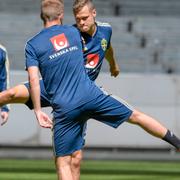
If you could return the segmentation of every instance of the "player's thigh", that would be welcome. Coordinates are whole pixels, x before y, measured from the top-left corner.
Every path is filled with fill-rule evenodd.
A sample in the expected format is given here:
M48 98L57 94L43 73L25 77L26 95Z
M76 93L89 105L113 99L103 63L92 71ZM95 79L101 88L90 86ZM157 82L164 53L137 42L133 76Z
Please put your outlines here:
M11 102L9 103L23 103L27 102L27 101L29 98L29 92L27 88L24 84L19 84L21 85L18 85L10 89L9 89L11 96L10 100Z
M81 161L83 157L83 155L82 150L79 150L75 151L72 155L72 166L80 166Z
M45 89L44 84L42 80L39 81L40 89L40 95L41 107L49 107L51 106L51 102L50 102L51 100ZM31 98L30 95L25 104L28 108L32 110L33 108L33 103ZM28 91L29 91L30 87L30 84L28 82L24 83L24 84Z
M91 118L95 119L112 127L117 128L119 125L128 120L131 115L133 111L132 107L129 106L126 102L121 99L116 97L117 98L108 95L104 95L104 97L98 100L94 106L95 109L93 115L92 113Z
M76 109L64 114L62 112L58 114L55 113L53 123L54 121L53 134L53 138L54 152L56 157L65 155L72 154L77 151L81 149L84 145L84 130L85 124L84 117L81 116L81 112L79 108Z

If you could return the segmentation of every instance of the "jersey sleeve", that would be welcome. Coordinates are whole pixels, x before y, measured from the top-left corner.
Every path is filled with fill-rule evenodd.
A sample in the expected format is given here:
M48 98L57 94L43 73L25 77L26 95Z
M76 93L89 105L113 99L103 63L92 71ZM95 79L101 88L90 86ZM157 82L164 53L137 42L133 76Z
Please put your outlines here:
M28 67L33 66L39 66L38 60L35 49L34 48L31 44L27 42L25 49L25 56L26 62L25 67L26 65L26 71Z
M109 40L107 45L107 49L110 47L111 43L112 31L112 27L110 25L107 27L107 31L109 35Z
M1 92L7 89L9 85L9 62L7 52L5 48L3 46L3 49L0 49L0 92ZM6 105L0 108L2 109L0 110L8 112L9 110L9 106L6 106Z

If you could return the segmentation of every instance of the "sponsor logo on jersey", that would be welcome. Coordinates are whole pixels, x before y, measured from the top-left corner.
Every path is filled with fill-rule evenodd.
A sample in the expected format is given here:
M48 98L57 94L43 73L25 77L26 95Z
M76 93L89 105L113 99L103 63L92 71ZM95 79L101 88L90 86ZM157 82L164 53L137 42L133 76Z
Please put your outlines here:
M101 41L101 46L104 52L107 48L107 40L103 38Z
M99 62L99 55L97 54L90 54L88 55L87 56L87 60L85 66L87 68L88 68L92 69L96 67Z
M55 36L50 39L52 44L53 44L54 47L56 51L58 51L62 49L67 48L69 45L69 43L64 33L62 34L58 34L60 35Z
M69 47L61 50L49 56L50 60L52 60L67 53L74 51L79 50L77 46L71 46L73 47Z

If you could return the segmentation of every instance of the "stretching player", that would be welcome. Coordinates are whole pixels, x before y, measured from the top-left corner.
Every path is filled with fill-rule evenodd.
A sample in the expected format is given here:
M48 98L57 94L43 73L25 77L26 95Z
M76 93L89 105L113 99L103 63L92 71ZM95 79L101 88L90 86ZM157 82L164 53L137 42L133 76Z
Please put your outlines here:
M119 67L115 59L113 49L110 42L111 38L112 30L110 24L106 23L95 22L96 12L94 5L92 12L87 5L86 7L78 11L78 9L74 8L74 14L76 19L76 23L78 28L81 32L82 40L83 43L84 61L88 76L91 80L95 80L98 76L103 62L104 56L108 62L111 75L115 77L119 74ZM29 92L29 83L27 83L18 85L0 93L0 107L7 104L18 103L26 104L31 110L33 108L32 103ZM41 88L41 106L44 107L50 106L50 100L44 88L43 81L40 82ZM81 23L83 18L83 24Z
M9 82L9 62L7 52L5 47L0 44L0 92L5 91L7 89ZM0 113L2 121L1 124L2 125L7 121L8 117L9 108L6 104L5 106L6 103L5 102L4 106L0 106L1 107L0 111L1 111Z
M14 88L9 90L7 95L7 92L4 92L4 94L0 94L4 96L1 97L5 97L4 100L9 101L9 103L27 103L32 109L31 101L32 100L28 101L29 97L29 92L25 85L19 85ZM99 42L99 47L101 47L101 41L95 41L95 37L98 37L98 31L102 26L102 29L106 30L106 27L107 26L107 32L109 28L110 29L107 24L106 24L103 23L100 27L100 23L99 26L94 32L90 31L88 32L96 35L92 37L94 38L88 38L88 37L85 33L85 40L87 37L88 41L88 43L86 40L87 46L85 46L84 51L86 53L86 57L88 53L92 55L89 57L92 57L94 53L93 50L93 45L90 40L94 40L98 48L98 44ZM85 10L86 14L83 13L83 15L80 19L85 19L83 18L88 17L86 20L88 23L90 18L91 21L90 22L92 23L88 24L90 30L91 29L92 30L91 26L94 27L93 24L92 24L96 13L94 8L93 11L83 9L83 11L82 10L82 8L80 12L84 12ZM49 99L44 90L44 88L41 88L41 105L46 107L50 105L49 103ZM96 72L98 71L93 71L92 64L93 64L91 61L90 63L86 63L86 67L88 68L89 75L95 75L89 77L92 79L98 75L98 73L95 74L91 72ZM77 159L74 158L76 163L74 163L76 167L79 163L79 159L83 156L80 154L79 155L77 151L75 154L74 152L74 157L77 157ZM80 30L81 28L82 32L84 27L80 24L80 23L78 18L77 24ZM76 14L78 15L82 14L82 13L78 13L78 11L76 9L75 16ZM115 74L119 71L115 67ZM43 87L43 83L41 81L41 87ZM4 98L0 98L0 101L3 101L3 99ZM96 31L97 31L97 33L93 33ZM86 22L86 27L87 27L87 23ZM112 72L114 71L111 71L112 75L113 74ZM112 56L110 55L110 57L114 57ZM101 61L103 58L99 60ZM88 59L92 60L91 58ZM104 25L107 25L105 26L104 28ZM83 30L86 31L86 29ZM100 32L103 33L103 31ZM107 44L109 44L108 41ZM92 71L89 70L92 69ZM26 84L27 86L29 85L27 84ZM8 94L9 96L9 97L7 96ZM93 56L96 57L98 56ZM90 61L85 61L88 62ZM114 61L109 61L112 62ZM99 67L101 66L96 66Z
M104 56L108 62L111 75L115 77L119 74L119 67L115 59L113 49L110 42L111 38L112 30L110 24L106 23L95 22L96 12L94 5L90 2L93 9L86 5L89 3L85 3L80 5L85 7L82 9L75 3L74 9L74 14L76 21L76 25L81 32L82 40L84 48L83 49L85 66L90 79L95 80L98 76L103 62ZM31 109L33 109L32 101L29 94L29 83L24 83L26 84L21 84L11 88L4 92L0 93L0 106L11 103L20 103L25 104ZM72 167L74 173L78 179L80 172L80 163L82 158L82 154L81 149L73 154ZM44 88L44 85L42 81L40 81L41 97L41 106L44 107L50 106L50 98L47 94Z
M81 39L77 30L72 26L65 26L61 25L63 14L63 5L61 2L53 0L47 0L42 3L41 14L45 28L37 35L28 41L25 49L26 51L26 64L28 71L29 79L31 86L30 90L34 106L34 110L40 126L47 128L53 128L54 140L54 146L58 179L67 180L74 180L71 164L73 153L83 148L84 142L83 136L84 130L84 125L88 119L93 118L115 128L116 128L122 123L126 121L130 123L138 125L149 133L170 143L178 149L180 148L180 140L162 125L154 119L126 105L110 96L104 94L88 77L83 66L84 61L82 52ZM54 111L53 113L54 119L53 126L51 119L46 114L41 111L40 100L39 69L41 74ZM92 6L89 0L87 5L91 8Z

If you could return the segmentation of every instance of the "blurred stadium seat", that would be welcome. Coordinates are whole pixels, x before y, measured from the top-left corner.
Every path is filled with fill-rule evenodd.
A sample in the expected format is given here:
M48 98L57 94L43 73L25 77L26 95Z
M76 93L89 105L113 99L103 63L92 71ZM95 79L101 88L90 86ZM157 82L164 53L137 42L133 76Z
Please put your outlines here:
M180 42L179 38L180 34L180 25L179 21L180 11L180 1L176 0L169 1L165 0L158 1L156 0L143 0L145 1L137 0L120 0L122 1L115 0L111 1L101 0L96 0L95 4L97 8L98 16L97 20L109 22L112 25L113 29L112 43L115 49L116 56L121 66L121 72L137 72L142 73L146 72L161 73L180 73L180 63L179 59L180 55ZM5 0L7 1L0 0L0 6L1 26L0 30L1 42L8 48L9 53L11 69L20 70L24 70L24 47L26 40L32 36L41 29L42 24L38 17L39 17L39 6L40 0L23 0L25 1L17 0L16 1L10 0ZM72 0L65 0L65 23L74 24L74 19L72 13ZM116 4L120 4L120 12L115 17L114 8ZM144 47L141 47L142 39L143 37L146 43ZM108 67L105 63L103 66L103 71L106 72ZM131 31L128 30L129 26L131 22Z

